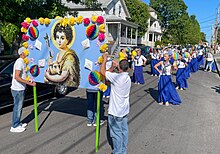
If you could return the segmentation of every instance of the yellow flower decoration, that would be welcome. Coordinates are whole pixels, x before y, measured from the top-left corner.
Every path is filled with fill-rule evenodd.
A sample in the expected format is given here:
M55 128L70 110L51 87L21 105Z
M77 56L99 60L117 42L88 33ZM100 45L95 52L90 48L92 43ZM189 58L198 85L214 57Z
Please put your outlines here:
M24 20L29 24L31 23L31 19L28 17Z
M106 85L103 83L102 82L99 86L99 90L102 90L100 91L105 92L107 89L107 85Z
M80 24L83 22L83 17L81 16L79 16L76 20L77 23Z
M29 71L29 67L27 65L26 70L27 73Z
M91 20L94 24L97 20L98 16L94 15L92 15Z
M40 17L38 20L41 25L45 24L44 23L44 18Z
M26 57L27 56L29 55L29 51L27 49L23 51Z
M104 53L105 52L108 50L108 44L104 44L100 46L100 51Z
M69 22L68 18L64 17L66 18L61 19L60 24L61 26L66 27Z
M103 33L105 33L105 25L103 24L102 23L99 27L99 31Z
M51 24L50 23L50 19L49 18L45 18L44 20L44 24L47 25Z
M61 19L61 17L60 16L56 16L55 19Z
M23 42L22 45L23 47L28 48L28 42Z
M30 81L30 76L27 76L26 79L26 81Z
M101 55L98 59L98 63L101 64L102 64L104 59L103 58Z
M21 32L26 33L27 33L27 29L23 27L21 28Z
M76 20L74 17L70 17L69 20L69 24L73 26L74 24L75 26Z
M29 63L29 61L27 57L25 59L24 57L24 62L27 66Z

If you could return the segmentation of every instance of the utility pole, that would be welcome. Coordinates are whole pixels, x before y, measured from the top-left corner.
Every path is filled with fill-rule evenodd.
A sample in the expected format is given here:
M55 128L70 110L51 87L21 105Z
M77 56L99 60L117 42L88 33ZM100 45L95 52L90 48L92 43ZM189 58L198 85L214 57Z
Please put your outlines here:
M220 4L219 2L218 11L217 12L215 24L213 25L212 30L213 30L212 33L211 43L214 50L214 55L216 52L216 45L218 44L217 40L218 32L219 21L220 9Z

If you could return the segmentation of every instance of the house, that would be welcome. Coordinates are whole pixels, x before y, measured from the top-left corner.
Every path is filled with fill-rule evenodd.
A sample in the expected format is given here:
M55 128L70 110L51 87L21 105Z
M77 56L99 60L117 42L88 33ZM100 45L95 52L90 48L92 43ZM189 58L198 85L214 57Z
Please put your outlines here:
M144 44L144 45L153 47L155 46L155 42L157 41L161 41L162 33L161 24L159 20L157 18L157 12L151 7L149 7L150 17L148 20L148 29L144 36L141 38L141 42L140 40L138 41L142 43L140 44Z
M98 1L101 5L101 9L96 9L86 8L85 6L78 4L73 3L72 1L62 0L62 3L66 6L70 8L73 12L76 11L78 12L78 15L82 15L84 17L91 17L91 15L103 15L106 20L106 38L108 41L110 53L112 54L115 52L119 51L120 48L130 46L137 46L138 26L137 24L128 21L127 18L131 18L127 8L124 0L98 0Z

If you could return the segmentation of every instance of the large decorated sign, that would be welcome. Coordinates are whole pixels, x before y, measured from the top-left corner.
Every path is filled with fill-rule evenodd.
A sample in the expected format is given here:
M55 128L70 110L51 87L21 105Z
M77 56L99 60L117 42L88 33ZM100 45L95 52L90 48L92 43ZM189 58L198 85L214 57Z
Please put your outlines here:
M36 82L51 84L60 84L72 87L91 88L98 87L103 91L106 87L102 84L103 78L99 71L102 60L102 52L105 52L108 48L105 38L105 29L104 18L101 16L93 16L90 18L84 18L80 16L76 18L73 17L67 18L56 17L55 19L41 18L37 20L32 20L28 18L20 24L22 25L21 31L23 32L22 38L24 41L23 46L28 49L24 52L29 56L24 60L27 65L27 69L28 75L27 80L32 80Z

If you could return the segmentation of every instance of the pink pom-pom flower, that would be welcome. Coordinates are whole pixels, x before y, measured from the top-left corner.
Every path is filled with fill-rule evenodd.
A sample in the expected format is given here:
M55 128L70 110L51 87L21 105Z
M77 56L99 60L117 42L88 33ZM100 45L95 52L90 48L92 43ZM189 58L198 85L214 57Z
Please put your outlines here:
M29 25L27 22L22 22L21 25L23 27L27 29L28 29Z
M99 24L103 24L104 22L104 18L102 16L98 16L97 21L95 21Z
M33 20L32 23L33 26L37 27L38 25L37 21L35 20Z
M84 25L86 26L90 24L90 19L88 18L84 18L83 21Z
M27 41L29 40L29 36L28 36L25 34L22 35L22 40Z
M105 40L105 36L104 33L99 33L98 38L100 42L103 42Z

